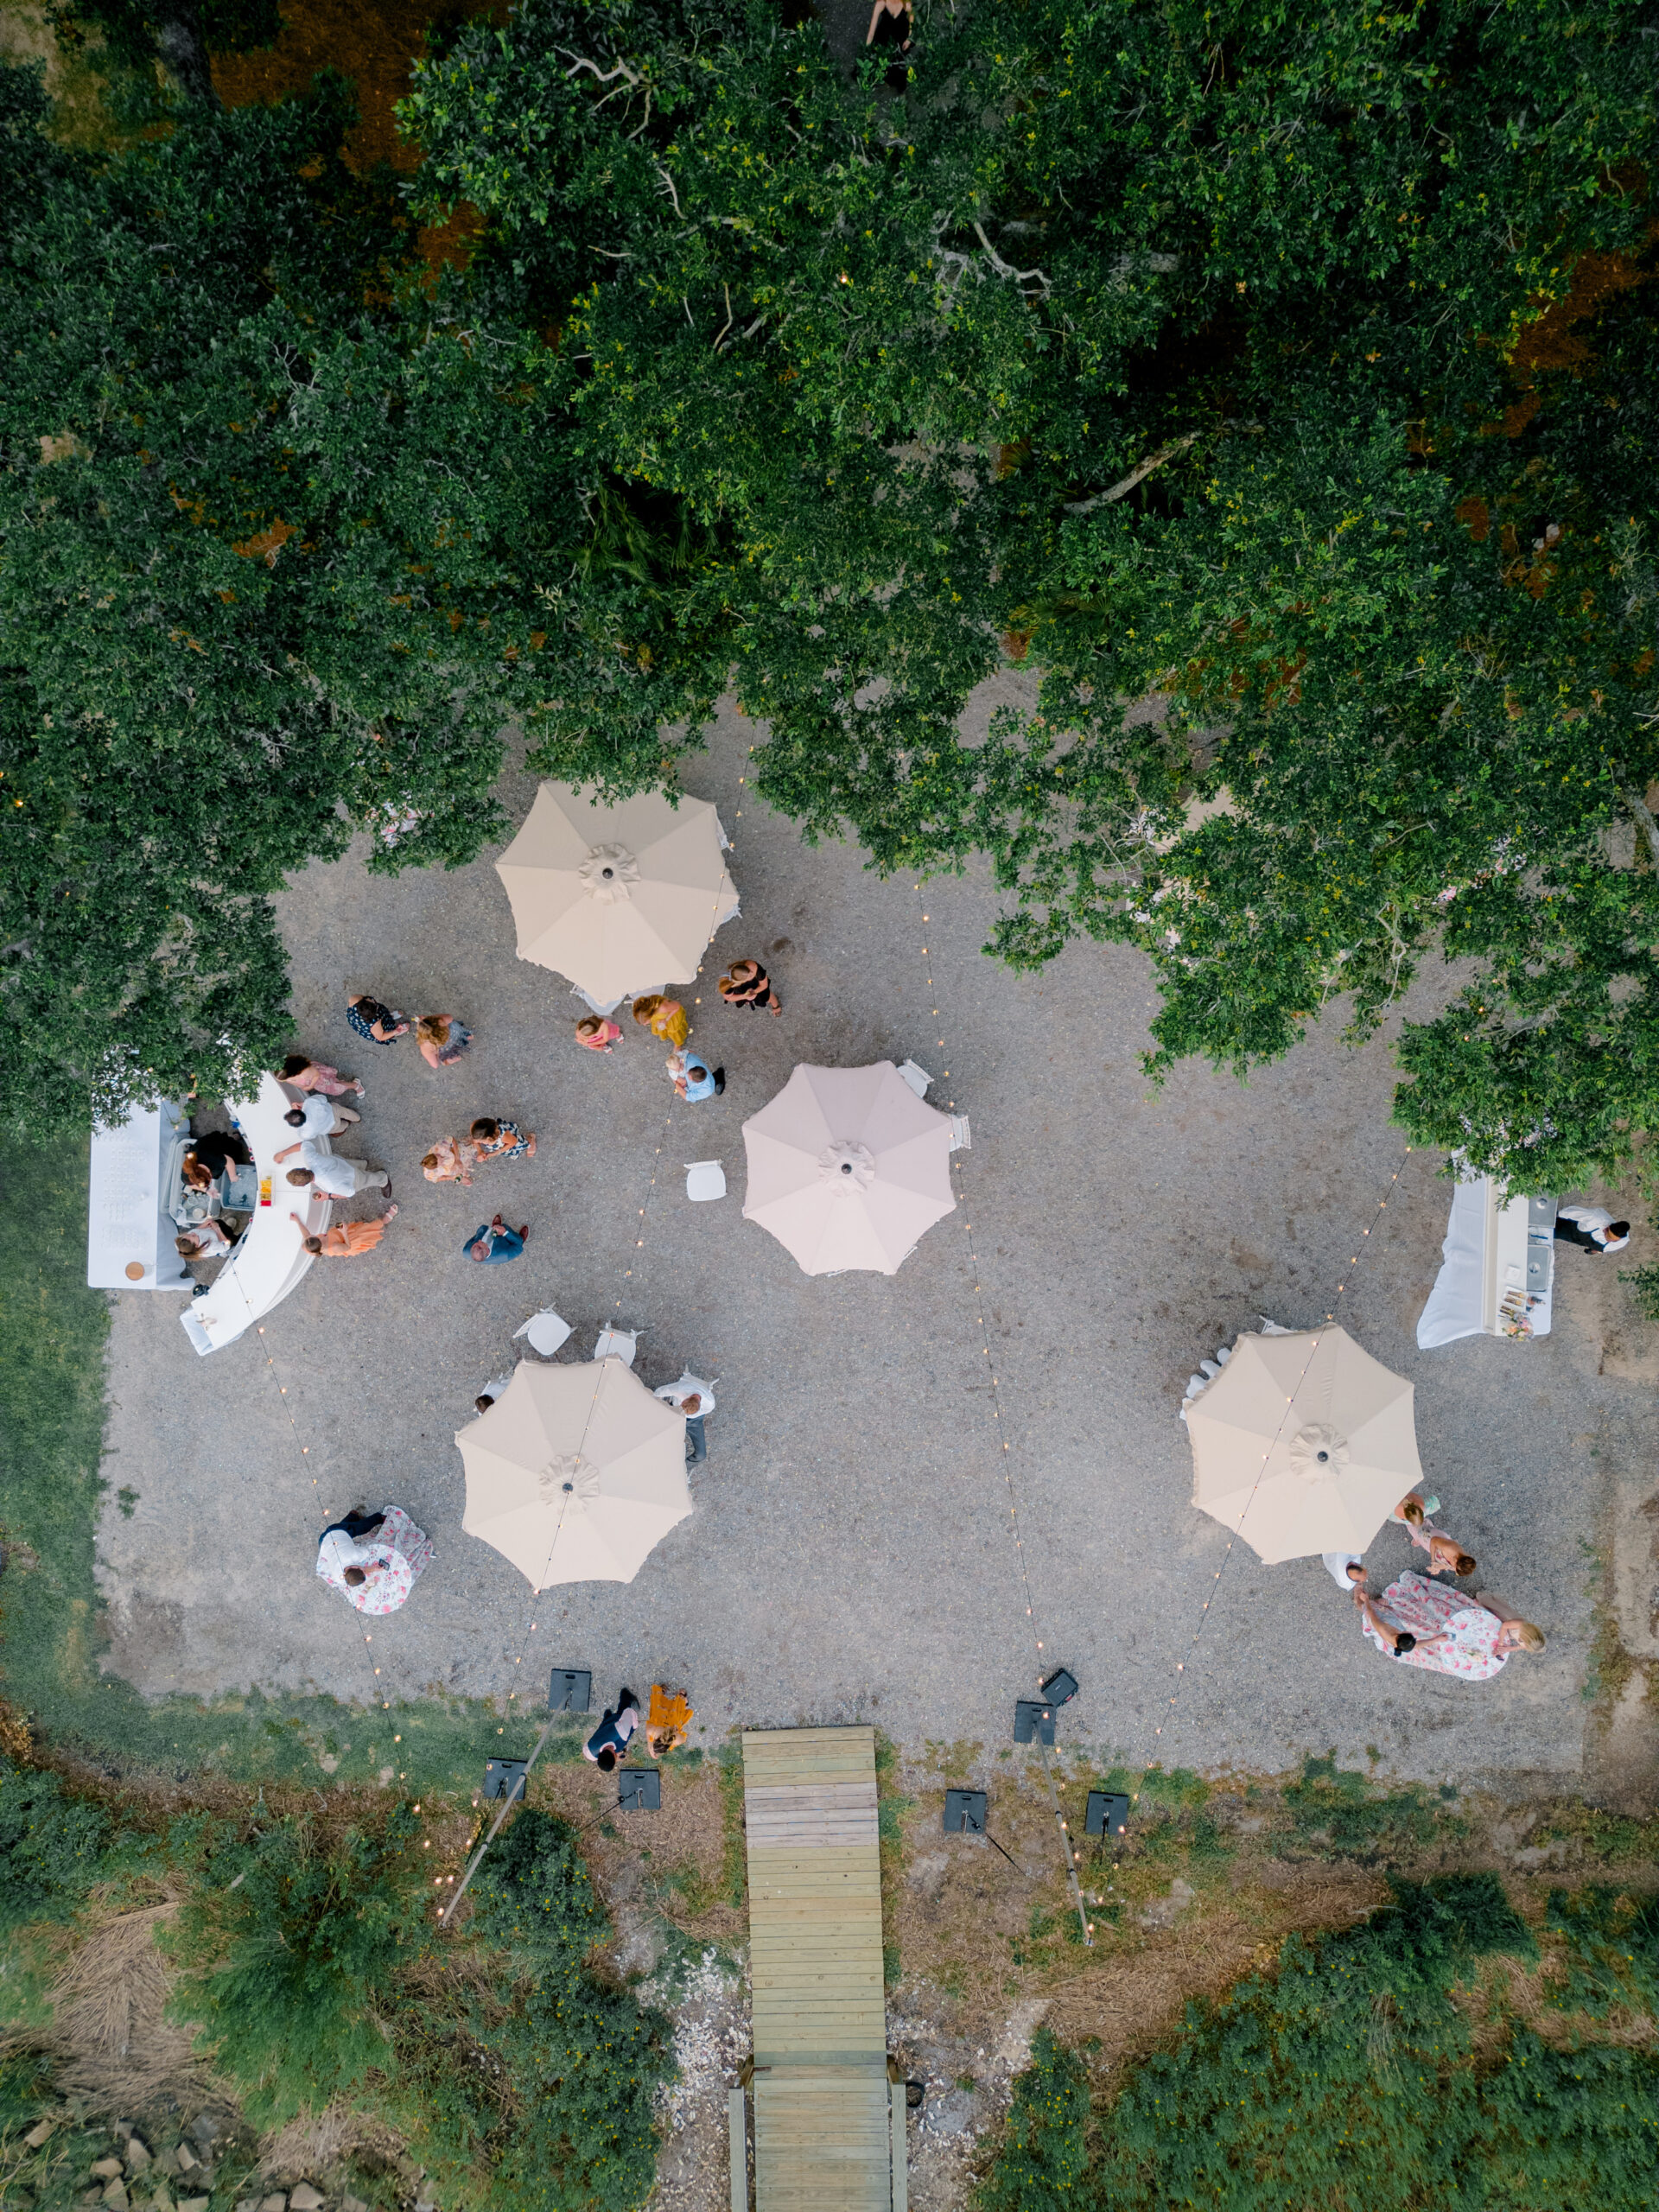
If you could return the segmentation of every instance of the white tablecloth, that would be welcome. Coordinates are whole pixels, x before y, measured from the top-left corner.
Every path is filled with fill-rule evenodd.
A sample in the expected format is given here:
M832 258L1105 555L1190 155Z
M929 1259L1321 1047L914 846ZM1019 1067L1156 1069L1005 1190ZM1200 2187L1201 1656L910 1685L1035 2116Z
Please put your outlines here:
M302 1234L321 1235L330 1224L333 1209L327 1198L289 1185L285 1174L294 1160L277 1166L274 1154L297 1141L302 1133L289 1127L283 1117L296 1101L271 1075L265 1074L256 1100L232 1103L231 1110L254 1158L260 1178L271 1181L271 1204L257 1206L248 1229L205 1296L194 1301L181 1319L199 1353L205 1354L234 1340L291 1293L314 1262L302 1244ZM298 1212L305 1225L303 1232L289 1217ZM315 1141L329 1149L327 1138Z

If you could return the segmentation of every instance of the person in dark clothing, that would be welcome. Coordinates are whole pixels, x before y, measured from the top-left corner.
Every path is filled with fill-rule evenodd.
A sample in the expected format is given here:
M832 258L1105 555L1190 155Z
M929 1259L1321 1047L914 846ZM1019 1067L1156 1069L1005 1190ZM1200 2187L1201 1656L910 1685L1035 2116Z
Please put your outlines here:
M617 1708L605 1711L601 1724L583 1745L583 1757L607 1773L614 1770L620 1757L625 1756L630 1738L641 1725L641 1712L632 1691L625 1687L620 1691Z
M198 1136L193 1136L186 1161L194 1160L207 1169L209 1177L216 1177L223 1173L228 1163L246 1165L251 1162L251 1154L241 1138L233 1133L210 1131Z
M1560 1207L1554 1229L1554 1239L1573 1244L1593 1254L1605 1255L1622 1249L1629 1242L1631 1226L1628 1220L1613 1221L1609 1209L1578 1205Z
M868 48L894 52L898 57L909 56L912 48L911 12L904 0L875 0L865 43ZM908 82L908 68L904 59L896 58L885 72L885 86L891 93L903 93Z

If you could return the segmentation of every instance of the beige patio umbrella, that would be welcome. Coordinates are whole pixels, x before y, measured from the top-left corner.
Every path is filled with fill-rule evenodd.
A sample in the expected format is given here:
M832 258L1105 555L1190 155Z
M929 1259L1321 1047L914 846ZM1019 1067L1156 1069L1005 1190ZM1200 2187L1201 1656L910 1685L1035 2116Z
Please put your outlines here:
M1422 1478L1414 1434L1412 1384L1385 1369L1338 1325L1276 1335L1242 1334L1221 1374L1186 1405L1194 1460L1193 1503L1243 1536L1268 1564L1332 1549L1362 1552L1393 1508Z
M594 1003L606 1006L652 988L691 981L714 930L738 912L738 894L726 869L715 809L711 802L683 798L676 808L660 793L643 793L613 804L601 804L585 789L544 781L518 836L497 862L517 925L518 956L563 972Z
M748 1170L744 1215L772 1231L810 1275L859 1268L894 1274L924 1231L955 1207L949 1164L952 1141L951 1121L916 1096L889 1061L855 1069L798 1065L783 1091L743 1125Z
M463 1529L493 1546L524 1573L535 1588L582 1580L631 1581L657 1542L692 1510L685 1471L684 1417L651 1395L620 1358L578 1364L520 1363L503 1395L484 1414L455 1434L467 1473Z

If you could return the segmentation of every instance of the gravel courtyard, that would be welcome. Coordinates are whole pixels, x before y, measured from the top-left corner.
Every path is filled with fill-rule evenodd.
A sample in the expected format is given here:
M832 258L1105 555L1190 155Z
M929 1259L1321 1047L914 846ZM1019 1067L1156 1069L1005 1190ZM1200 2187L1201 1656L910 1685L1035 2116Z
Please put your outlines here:
M436 1541L437 1559L403 1612L370 1625L388 1693L518 1696L539 1707L550 1663L591 1667L597 1696L659 1678L685 1684L711 1743L730 1726L874 1720L899 1741L1003 1745L1035 1669L1010 1483L1044 1662L1065 1662L1083 1683L1062 1738L1139 1762L1276 1769L1328 1747L1408 1776L1580 1771L1591 1624L1587 1573L1617 1466L1653 1460L1651 1397L1599 1372L1588 1260L1562 1252L1554 1338L1529 1346L1481 1338L1420 1355L1413 1325L1437 1267L1448 1196L1436 1159L1413 1154L1377 1216L1404 1146L1386 1119L1393 1077L1383 1044L1349 1052L1332 1018L1304 1051L1244 1085L1192 1065L1154 1094L1136 1067L1153 1003L1142 961L1125 949L1075 947L1041 976L1017 977L980 954L997 902L982 880L881 882L850 846L810 849L741 782L754 728L728 712L684 785L720 804L744 912L715 938L693 1009L696 1040L729 1071L725 1098L689 1107L672 1098L659 1045L634 1028L609 1060L573 1045L576 1006L561 977L518 960L493 854L458 872L371 879L357 857L307 873L283 899L298 1046L367 1080L364 1124L337 1144L390 1168L401 1212L375 1255L319 1265L258 1334L199 1360L170 1295L119 1295L110 1346L109 1503L99 1541L114 1638L105 1663L150 1694L316 1689L356 1701L371 1688L361 1621L313 1574L316 1532L353 1503L399 1502ZM1352 1276L1341 1319L1378 1358L1414 1380L1424 1469L1482 1574L1551 1634L1550 1649L1480 1687L1387 1666L1315 1559L1268 1569L1190 1506L1190 1452L1175 1409L1196 1359L1261 1313L1306 1326ZM544 1303L575 1325L562 1358L585 1357L606 1319L643 1328L637 1370L653 1386L690 1365L721 1382L692 1513L632 1582L531 1592L499 1554L461 1533L462 1467L452 1440L485 1381L512 1361L512 1330ZM742 1219L742 1124L803 1061L852 1064L911 1053L939 1077L931 1097L971 1116L957 1211L930 1232L897 1275L807 1279L773 1238ZM343 1019L347 988L467 1019L477 1042L458 1069L430 1072L413 1048L362 1046ZM423 1182L419 1154L481 1112L508 1115L540 1133L535 1160L481 1170L471 1192ZM712 983L728 957L762 956L785 1002L782 1020L723 1009ZM496 1207L532 1228L524 1260L486 1271L462 1256L462 1237ZM720 1157L731 1189L715 1205L687 1202L684 1163ZM1391 1573L1409 1562L1394 1531L1370 1555ZM515 823L534 785L507 785Z

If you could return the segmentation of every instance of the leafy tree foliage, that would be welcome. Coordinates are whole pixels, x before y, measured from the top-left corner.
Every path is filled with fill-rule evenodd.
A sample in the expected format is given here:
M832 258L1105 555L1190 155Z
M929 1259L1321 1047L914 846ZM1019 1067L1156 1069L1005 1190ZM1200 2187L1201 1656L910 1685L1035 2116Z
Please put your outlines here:
M337 85L275 110L194 108L113 158L60 154L40 135L40 97L24 72L6 72L15 191L0 274L7 378L0 397L0 611L7 664L0 677L0 938L10 1031L5 1109L23 1125L52 1129L161 1091L226 1090L284 1043L285 965L265 896L307 858L341 852L354 828L417 810L416 829L375 864L465 859L500 821L492 797L506 673L528 639L501 613L512 594L503 536L524 535L535 480L526 411L503 400L523 344L463 331L422 292L408 313L392 302L404 220L388 190L362 188L338 156L348 110Z
M1198 1052L1241 1071L1286 1051L1333 999L1363 1034L1395 1003L1432 947L1473 963L1471 992L1402 1043L1406 1126L1534 1188L1618 1169L1659 1114L1655 701L1655 101L1637 0L1417 0L1390 11L1125 0L928 8L899 93L874 60L836 66L817 24L755 0L520 0L504 23L474 20L419 67L404 123L426 151L409 213L439 219L466 200L484 225L464 275L417 268L395 198L341 169L337 100L223 118L203 99L117 157L72 161L21 124L7 139L22 179L0 295L10 356L0 596L8 637L6 843L19 850L4 988L23 1036L12 1107L55 1121L196 1072L218 1084L278 1041L280 961L263 901L276 880L393 803L422 819L378 864L463 858L498 826L488 796L503 716L520 716L536 767L626 790L667 779L728 681L768 732L754 759L760 791L815 836L853 833L880 868L950 869L987 855L1010 901L992 949L1029 965L1079 935L1144 947L1163 989L1154 1071ZM1031 669L1038 699L964 745L955 725L972 688L1012 658Z
M880 866L950 867L982 850L1014 899L995 949L1034 963L1078 932L1143 944L1165 989L1154 1068L1197 1051L1240 1070L1286 1050L1328 999L1348 995L1362 1032L1402 992L1428 944L1483 963L1477 991L1408 1044L1407 1126L1535 1185L1617 1165L1650 1116L1652 869L1609 868L1603 831L1651 820L1653 308L1644 284L1655 111L1638 8L1413 6L1389 12L1071 3L931 15L902 99L844 85L810 28L785 33L774 14L526 0L502 36L477 27L422 74L409 113L429 151L423 189L471 196L559 333L582 451L636 493L671 494L706 532L705 594L682 588L675 652L713 634L771 737L755 756L761 791L818 834L850 825ZM951 727L967 690L997 664L997 635L1042 674L1040 711L1002 715L984 746L964 748ZM624 624L621 657L665 656Z

